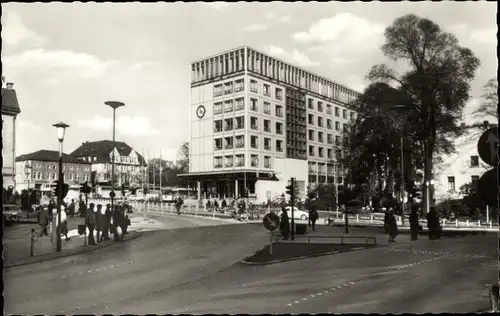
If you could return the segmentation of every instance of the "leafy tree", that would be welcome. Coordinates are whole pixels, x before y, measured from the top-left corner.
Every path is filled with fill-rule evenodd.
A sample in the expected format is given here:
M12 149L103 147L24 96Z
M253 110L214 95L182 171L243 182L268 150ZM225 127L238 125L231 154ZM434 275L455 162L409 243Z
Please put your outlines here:
M439 153L451 153L454 149L453 139L461 133L460 121L463 109L469 99L470 81L474 79L475 72L480 63L471 50L460 46L455 36L445 32L436 24L430 20L410 14L397 19L385 31L386 43L381 47L384 54L395 62L404 62L407 66L406 72L399 74L393 69L386 65L377 65L372 68L368 76L371 81L381 81L394 83L398 90L405 94L406 100L401 104L406 106L409 110L405 115L407 128L415 137L415 143L419 146L423 157L424 171L424 181L431 179L433 167L433 157ZM427 200L425 191L423 201Z
M476 118L487 118L489 117L498 118L498 82L496 78L492 78L494 79L490 79L484 87L484 92L482 96L482 102L477 110L476 109L473 113Z
M184 173L188 173L189 171L189 142L184 142L181 146L179 150L178 155L179 159L177 160L178 168L184 171Z

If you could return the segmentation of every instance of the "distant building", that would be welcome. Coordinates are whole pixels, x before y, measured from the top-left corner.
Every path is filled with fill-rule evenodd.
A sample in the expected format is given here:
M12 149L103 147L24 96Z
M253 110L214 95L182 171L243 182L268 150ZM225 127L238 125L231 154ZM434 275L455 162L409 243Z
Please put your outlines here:
M191 63L189 119L190 139L190 167L186 178L198 181L198 191L202 197L239 197L246 186L251 195L255 195L258 203L283 194L290 177L296 177L302 199L305 195L306 188L321 183L343 183L344 172L338 160L344 155L343 145L349 126L356 117L356 111L348 104L357 98L358 92L328 79L270 56L249 47L241 47Z
M2 151L3 163L2 167L3 183L3 188L7 188L11 186L16 189L16 165L15 161L16 153L16 123L17 115L21 113L17 97L16 92L13 88L13 83L7 83L5 88L1 87L2 101L1 113L2 115L2 127L3 147Z
M59 179L59 151L40 150L35 152L23 155L16 158L16 168L17 172L16 176L17 190L19 191L30 188L46 188L55 185L55 181ZM78 185L90 179L91 170L88 162L82 161L70 155L63 154L63 164L64 182L70 185Z
M147 165L144 157L134 150L124 142L115 142L115 148L113 149L113 142L109 140L102 140L104 141L85 142L71 153L72 156L81 161L91 164L91 170L94 175L96 184L111 184L112 161L113 151L115 152L115 176L117 185L126 184L132 187L142 185L145 174L145 169Z
M447 199L457 199L463 196L461 189L465 185L471 184L472 186L477 188L478 182L483 173L492 168L484 163L479 156L477 149L477 145L479 138L486 127L482 129L477 125L468 126L467 132L463 135L455 140L455 146L456 152L451 155L443 157L443 162L436 166L436 169L433 183L434 191L434 196L437 202ZM483 126L488 125L486 120Z

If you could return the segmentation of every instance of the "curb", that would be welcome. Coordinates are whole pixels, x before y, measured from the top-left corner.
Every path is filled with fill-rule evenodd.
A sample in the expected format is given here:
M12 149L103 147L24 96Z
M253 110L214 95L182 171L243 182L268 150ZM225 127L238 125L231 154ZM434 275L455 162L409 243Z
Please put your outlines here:
M87 246L86 248L77 248L81 251L71 250L65 252L57 253L53 256L48 256L49 254L45 257L36 257L36 256L31 259L24 260L7 265L3 265L5 269L32 264L35 263L53 260L72 256L76 255L89 253L93 252L97 250L103 249L115 244L116 243L112 241L99 247L91 247ZM136 239L144 234L142 232L137 231L132 233L129 238L125 239L124 238L124 242L128 242L128 241Z
M285 262L301 260L305 259L318 257L348 252L360 250L364 249L366 249L362 247L359 247L351 249L344 251L334 251L317 254L310 255L291 258L275 260L264 262L250 262L246 260L252 256L249 256L239 262L246 265L256 266L257 265L266 265ZM264 249L267 246L265 246L254 253L254 254ZM376 245L377 248L380 245Z
M235 221L231 218L233 217L219 217L217 216L213 217L212 215L208 214L200 214L196 215L196 214L185 213L181 213L181 214L177 216L187 216L197 218L206 218L210 219L228 221L237 223L239 221ZM164 215L178 215L175 213L168 212L154 211L148 211L147 213L159 214Z

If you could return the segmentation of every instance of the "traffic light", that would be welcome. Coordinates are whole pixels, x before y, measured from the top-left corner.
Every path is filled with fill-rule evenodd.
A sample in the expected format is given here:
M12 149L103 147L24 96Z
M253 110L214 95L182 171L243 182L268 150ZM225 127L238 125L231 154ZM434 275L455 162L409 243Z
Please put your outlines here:
M295 197L295 179L293 178L291 178L290 183L290 185L286 186L286 194L290 195L291 202L292 205Z
M69 191L69 185L65 183L64 184L64 180L56 180L56 186L54 189L54 194L58 197L59 197L59 193L62 187L62 194L61 198L64 199L67 195Z
M80 187L80 193L88 194L92 192L92 188L89 186L87 181L82 185Z

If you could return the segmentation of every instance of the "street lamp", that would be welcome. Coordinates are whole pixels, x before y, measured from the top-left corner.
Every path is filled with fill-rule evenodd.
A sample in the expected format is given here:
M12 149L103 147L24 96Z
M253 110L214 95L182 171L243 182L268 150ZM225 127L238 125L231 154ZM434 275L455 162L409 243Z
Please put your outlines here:
M59 153L58 182L59 186L58 190L57 209L57 217L58 221L56 226L55 219L54 217L52 222L53 228L53 234L56 233L57 243L57 252L61 252L62 248L61 235L59 231L61 223L61 210L63 190L63 178L64 176L62 171L63 167L62 156L63 148L63 144L65 133L66 128L71 127L63 122L57 123L52 125L57 128L57 134L59 142Z
M400 114L400 121L401 143L401 177L402 179L400 193L401 191L401 209L402 213L401 214L402 224L403 226L405 222L404 219L405 212L404 203L405 192L404 187L405 182L404 173L404 143L403 122L403 114L407 111L407 107L404 105L394 105L393 107L392 105L392 110Z
M29 193L30 187L30 178L32 167L27 161L24 168L25 175L27 180L27 189Z
M114 167L115 161L115 129L116 113L116 109L125 105L124 103L116 101L108 101L104 103L109 106L113 109L113 138L112 159L112 170L111 181L112 189L110 194L111 200L111 210L115 209L114 208L114 195L115 197L114 188L114 183L115 171Z

